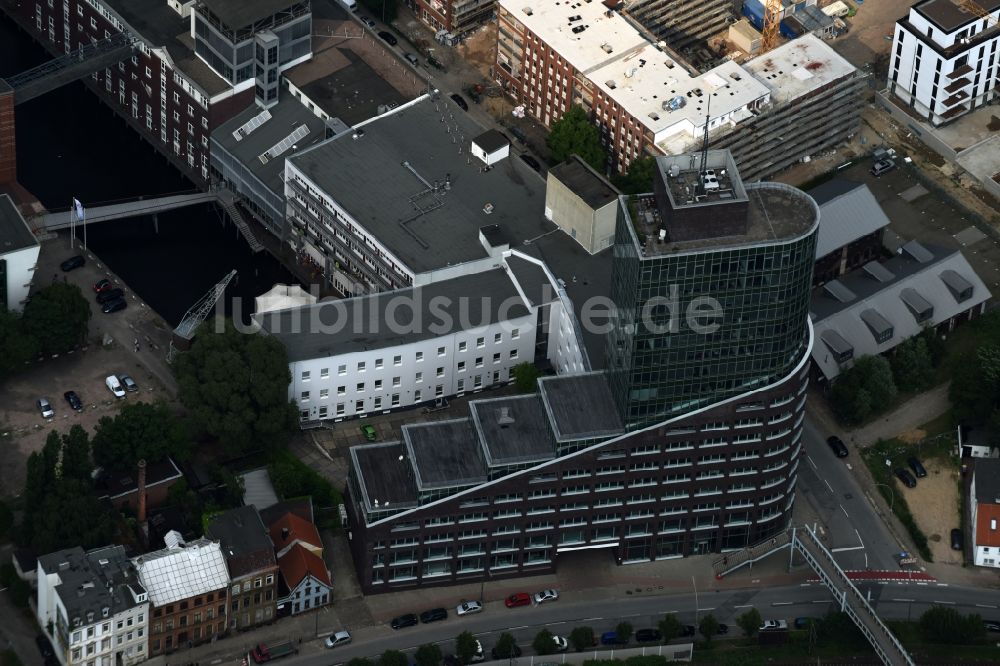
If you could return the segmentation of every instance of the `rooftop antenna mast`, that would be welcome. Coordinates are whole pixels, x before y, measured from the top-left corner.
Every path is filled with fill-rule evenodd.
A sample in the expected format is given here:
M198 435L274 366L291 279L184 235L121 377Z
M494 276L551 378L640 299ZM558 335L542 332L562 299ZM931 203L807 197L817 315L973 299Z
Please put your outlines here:
M703 141L699 171L698 189L700 194L706 194L705 185L704 181L707 164L707 159L709 147L709 142L708 138L710 117L711 93L708 96L706 115L706 121L704 126Z

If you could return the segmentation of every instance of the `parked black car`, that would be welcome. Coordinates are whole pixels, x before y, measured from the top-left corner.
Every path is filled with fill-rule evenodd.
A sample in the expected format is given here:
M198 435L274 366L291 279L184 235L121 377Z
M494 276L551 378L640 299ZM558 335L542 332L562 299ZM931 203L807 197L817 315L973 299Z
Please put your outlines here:
M127 306L127 302L121 298L116 299L105 302L102 308L102 312L106 314L117 312L126 308Z
M847 457L849 452L847 447L839 437L835 436L830 436L826 441L837 457Z
M468 111L468 105L464 98L460 95L456 93L450 95L450 97L455 103L458 106L464 111Z
M397 38L391 33L386 31L378 31L378 36L391 46L395 46L398 42Z
M959 551L964 550L964 540L962 530L955 528L950 531L951 548L954 550Z
M436 609L427 610L420 614L420 622L424 624L444 620L447 618L447 611L443 608L434 608Z
M541 165L535 158L530 155L522 153L519 156L520 159L531 168L537 172L540 171Z
M923 478L927 476L926 470L920 461L915 457L910 457L907 461L909 466L917 478Z
M83 407L82 401L77 394L73 391L68 391L64 393L64 397L67 402L73 410L78 411L82 411Z
M418 618L416 614L409 613L395 618L391 622L391 626L393 630L418 625Z
M651 642L661 642L663 637L661 632L656 629L640 629L635 634L635 640L640 643Z
M917 481L910 472L902 468L897 468L894 472L898 479L908 488L913 488L917 485Z
M77 255L67 259L60 264L60 268L65 272L84 266L85 262L84 256Z
M113 300L123 298L124 294L123 290L117 288L99 293L96 298L98 303L103 304Z

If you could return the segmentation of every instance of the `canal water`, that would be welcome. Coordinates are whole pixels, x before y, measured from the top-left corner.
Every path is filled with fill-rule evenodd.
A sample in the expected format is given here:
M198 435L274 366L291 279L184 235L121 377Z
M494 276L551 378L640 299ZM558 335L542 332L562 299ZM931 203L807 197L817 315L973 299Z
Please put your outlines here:
M195 185L184 177L81 83L73 83L16 107L18 181L50 209L66 209L74 196L86 206L136 196L149 197L194 189ZM244 321L252 310L254 298L278 282L294 284L295 278L266 251L253 255L234 227L212 203L159 214L157 234L151 216L87 225L89 247L170 325L177 325L187 310L234 267L239 273L226 291L226 313L231 313L236 298ZM16 74L50 59L47 53L0 12L0 77Z

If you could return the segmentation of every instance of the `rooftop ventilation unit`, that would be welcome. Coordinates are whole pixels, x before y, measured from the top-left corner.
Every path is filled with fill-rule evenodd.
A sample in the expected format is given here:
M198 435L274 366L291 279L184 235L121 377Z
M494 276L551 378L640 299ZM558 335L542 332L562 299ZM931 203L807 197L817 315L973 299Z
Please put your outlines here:
M492 213L494 209L494 205L491 203L486 203L483 208L483 212L488 215Z
M233 136L238 142L258 128L272 117L270 111L265 109L253 117L239 128L233 132Z
M606 43L602 43L601 47L606 53L610 54L614 51L610 44Z
M502 407L499 412L498 425L502 428L506 428L515 423L515 419L511 417L509 411L509 407Z

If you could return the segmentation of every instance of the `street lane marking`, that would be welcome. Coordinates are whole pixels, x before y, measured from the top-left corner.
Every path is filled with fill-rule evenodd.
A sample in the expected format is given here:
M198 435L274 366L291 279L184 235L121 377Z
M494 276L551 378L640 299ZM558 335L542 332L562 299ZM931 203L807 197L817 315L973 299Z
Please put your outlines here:
M810 455L807 454L807 459L814 469L818 469L817 465L816 464L813 460Z
M511 627L509 630L513 631L514 630L526 629L530 627L527 625L522 625L524 626Z
M955 602L951 601L940 601L936 600L931 603L945 605L955 605Z
M699 612L706 611L710 611L714 610L714 607L711 607L707 608L702 608L696 610ZM624 616L627 617L629 616Z
M849 515L845 508L844 508L842 504L840 505L839 505L845 516L847 516L849 519Z
M855 531L858 538L859 542L862 546L863 548L864 544L863 540L860 535L860 534L856 528Z
M832 494L834 491L831 485L827 479L824 479L824 483L826 484Z
M732 606L735 608L752 608L753 606L754 605L747 604L745 605L738 605Z
M915 599L895 598L892 599L893 602L899 602L910 603L915 601Z
M937 586L942 587L947 587L950 585L947 583L937 583Z
M548 623L548 626L555 626L564 624L568 623L565 621L562 621L558 622Z
M774 602L773 601L772 606L784 606L791 605L795 602L788 601L786 602Z
M579 621L583 622L592 621L602 620L605 618L597 617L594 617L590 618L585 618Z
M976 607L981 608L998 609L997 605L985 604L975 604Z
M860 550L864 550L864 546L862 544L861 546L849 547L844 547L831 549L831 552L837 553L838 552L855 551Z
M817 604L827 604L832 602L834 600L830 599L828 600L814 600L810 603Z

